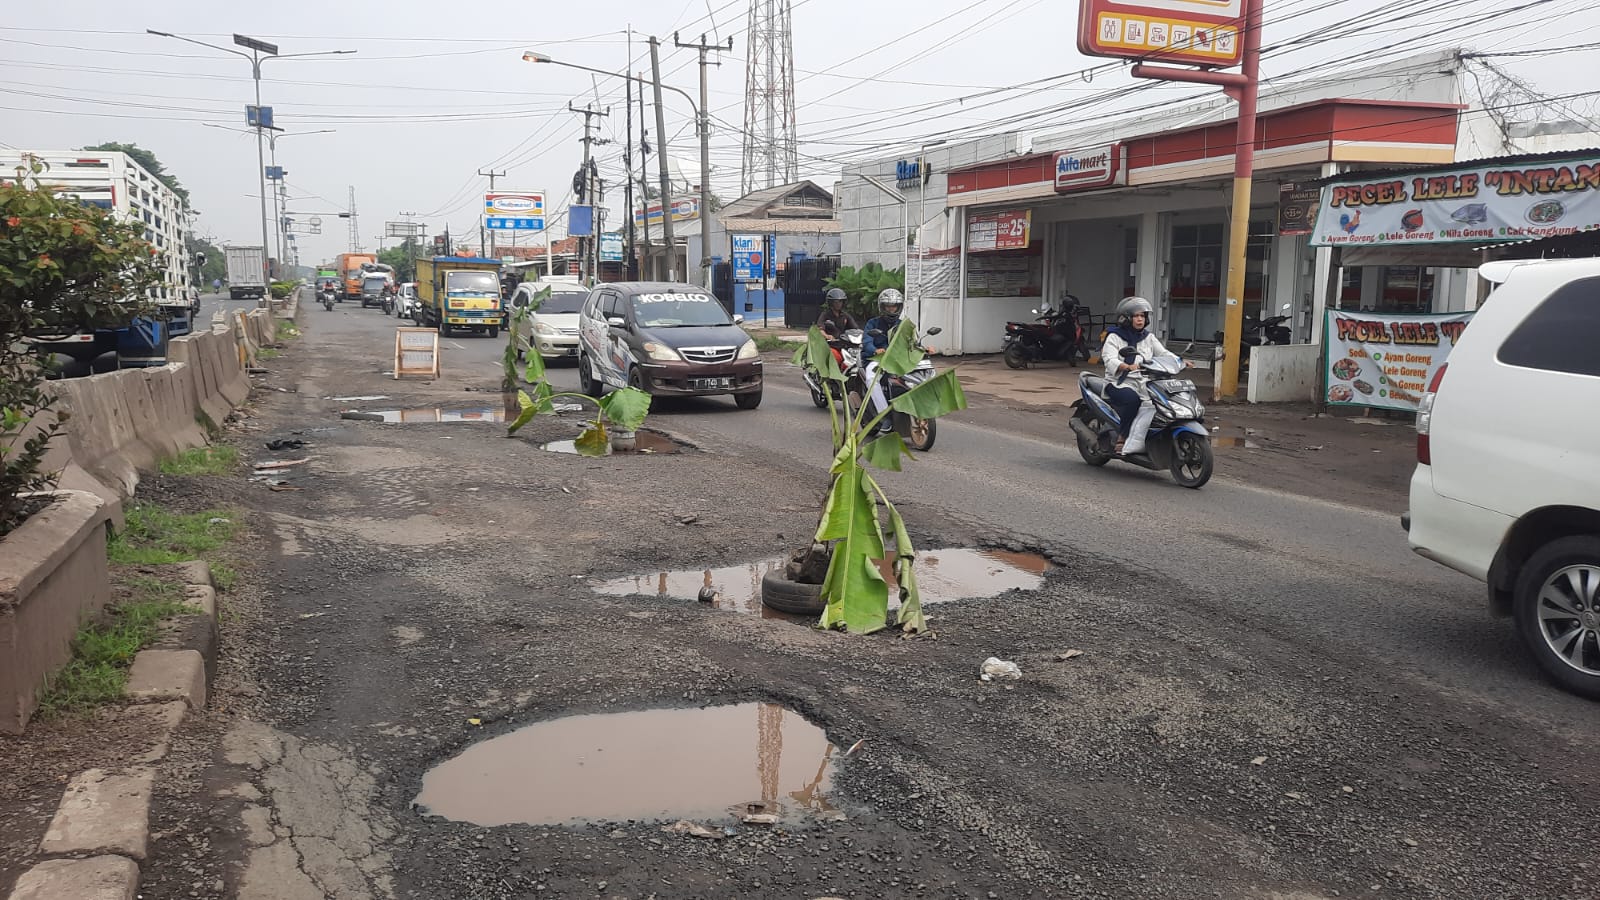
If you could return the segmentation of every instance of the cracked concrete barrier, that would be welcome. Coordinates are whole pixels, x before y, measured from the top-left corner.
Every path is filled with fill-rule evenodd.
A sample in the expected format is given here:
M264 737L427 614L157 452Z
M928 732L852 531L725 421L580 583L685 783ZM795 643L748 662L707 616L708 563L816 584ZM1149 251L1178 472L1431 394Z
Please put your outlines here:
M86 770L71 781L40 845L40 852L49 855L90 855L111 853L141 861L147 857L149 842L149 812L154 780L154 769L142 768L116 774L99 768Z
M103 855L80 859L58 859L41 862L30 869L19 878L10 896L10 900L134 900L139 882L139 869L134 861L120 856Z
M168 650L148 649L137 652L130 670L124 692L129 699L136 701L160 701L183 700L195 709L202 709L207 703L207 675L205 659L201 652L191 649Z
M239 359L230 328L220 332L215 331L201 337L207 348L206 354L218 373L218 388L230 407L242 405L248 397L250 387L248 377Z
M151 468L157 462L154 454L137 441L117 371L85 377L52 382L50 388L59 401L58 412L66 412L66 430L73 457L82 467L124 497L131 496L138 483L138 468Z
M171 340L169 347L169 357L183 363L189 370L189 384L195 408L206 415L214 424L221 425L231 408L230 404L223 396L217 380L217 370L206 358L204 339L211 332L197 332Z

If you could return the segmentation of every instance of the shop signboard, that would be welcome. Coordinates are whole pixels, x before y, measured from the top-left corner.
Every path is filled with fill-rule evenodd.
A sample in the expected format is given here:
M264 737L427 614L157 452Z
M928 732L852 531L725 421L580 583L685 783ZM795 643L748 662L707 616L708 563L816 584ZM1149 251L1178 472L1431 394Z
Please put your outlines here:
M1324 380L1327 404L1416 412L1423 394L1473 316L1470 312L1437 315L1419 314L1381 314L1342 310L1328 310L1325 332L1326 348Z
M672 204L672 222L679 222L695 220L699 219L699 198L683 197L674 200ZM648 214L648 223L655 226L662 221L662 208L660 203L650 204L647 210L634 210L634 217L636 224L644 225Z
M1059 193L1096 188L1101 188L1126 184L1125 150L1120 142L1084 150L1069 150L1056 153L1054 161L1054 189Z
M599 257L602 262L620 262L624 259L623 236L617 232L607 232L600 235Z
M1512 163L1491 161L1417 173L1334 182L1322 186L1312 243L1317 246L1373 246L1440 243L1487 243L1530 240L1600 229L1600 152L1592 151L1555 158Z
M1321 193L1320 189L1315 187L1305 188L1293 182L1280 184L1280 196L1278 212L1278 234L1286 236L1312 234Z
M975 215L968 220L967 252L984 252L998 250L1027 249L1031 236L1031 210L1007 210L995 213Z
M543 231L545 226L544 196L542 192L494 192L484 194L485 227L492 230L520 230Z
M1242 60L1242 41L1240 36L1250 4L1261 0L1081 0L1077 42L1079 50L1086 55L1129 58L1152 61L1201 65L1214 68L1237 66Z
M765 242L763 235L731 235L732 244L733 278L738 281L759 281L765 277L763 246Z

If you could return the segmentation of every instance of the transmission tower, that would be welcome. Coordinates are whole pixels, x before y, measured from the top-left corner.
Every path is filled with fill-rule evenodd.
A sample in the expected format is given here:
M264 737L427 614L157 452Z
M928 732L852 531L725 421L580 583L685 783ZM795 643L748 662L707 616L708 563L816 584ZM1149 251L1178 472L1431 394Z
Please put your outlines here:
M798 171L791 21L791 0L750 0L742 175L742 193L796 181Z
M348 209L349 215L348 223L349 229L348 235L349 245L349 252L359 252L361 248L361 241L357 218L356 191L353 185L349 187L349 205Z

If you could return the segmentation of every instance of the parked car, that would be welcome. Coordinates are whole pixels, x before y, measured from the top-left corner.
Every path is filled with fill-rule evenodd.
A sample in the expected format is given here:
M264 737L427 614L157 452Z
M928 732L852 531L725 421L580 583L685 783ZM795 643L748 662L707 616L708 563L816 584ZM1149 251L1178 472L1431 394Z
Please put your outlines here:
M1522 639L1542 669L1564 688L1600 700L1600 415L1600 259L1494 262L1478 269L1485 279L1500 284L1465 329L1422 397L1417 419L1418 463L1410 487L1410 509L1403 521L1415 552L1486 582L1492 610L1512 617Z
M517 342L519 354L525 354L534 348L545 359L576 359L578 355L579 333L579 312L591 292L574 281L548 283L551 293L517 327ZM510 299L512 314L530 304L547 283L524 282L517 287Z
M718 300L703 288L687 284L656 282L624 282L598 285L590 294L580 313L579 380L583 392L599 397L607 387L631 386L657 396L732 395L740 409L755 409L762 399L762 360L754 340L740 327L742 316L730 316Z

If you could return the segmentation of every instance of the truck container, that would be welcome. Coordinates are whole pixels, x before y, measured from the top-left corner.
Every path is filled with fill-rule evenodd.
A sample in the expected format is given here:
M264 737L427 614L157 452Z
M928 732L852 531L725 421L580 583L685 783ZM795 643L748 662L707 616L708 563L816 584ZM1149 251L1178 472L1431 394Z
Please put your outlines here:
M224 249L230 298L235 300L246 299L259 299L266 296L268 288L266 281L264 251L260 245L226 245Z
M153 246L164 267L165 279L152 293L158 314L147 319L141 318L120 329L85 329L69 334L36 335L30 339L60 356L63 374L74 375L126 366L164 365L168 338L191 332L200 297L193 283L188 247L191 211L185 201L133 158L119 151L0 151L0 171L13 172L31 160L42 164L44 170L35 175L39 184L59 195L107 210L119 220L143 224L145 238Z
M335 266L343 283L345 298L350 300L359 301L361 296L362 281L365 274L363 266L377 261L374 254L362 252L343 253L337 257Z
M436 256L416 260L416 282L419 301L418 322L426 327L437 327L442 336L449 336L459 329L497 337L506 320L499 280L501 261L479 257Z

